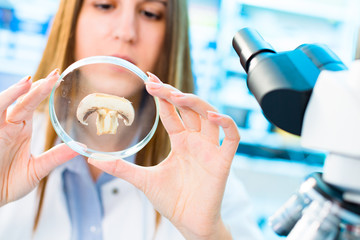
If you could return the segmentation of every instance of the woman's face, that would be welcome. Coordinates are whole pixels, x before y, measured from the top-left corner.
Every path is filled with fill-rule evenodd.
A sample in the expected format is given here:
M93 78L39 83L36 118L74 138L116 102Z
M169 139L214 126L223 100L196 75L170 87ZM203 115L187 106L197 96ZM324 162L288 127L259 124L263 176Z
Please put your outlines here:
M166 23L166 12L168 0L84 0L79 15L76 28L75 45L75 60L97 55L103 55L119 57L131 62L145 72L148 71L153 72L164 42ZM124 89L139 89L128 81L120 81L121 77L117 82ZM104 81L100 81L102 85L108 85ZM117 70L112 75L116 74L121 75Z
M97 55L105 55L121 57L133 63L144 71L153 71L163 43L165 32L165 17L167 4L167 0L84 0L79 16L76 29L76 47L75 56L76 60L86 57Z

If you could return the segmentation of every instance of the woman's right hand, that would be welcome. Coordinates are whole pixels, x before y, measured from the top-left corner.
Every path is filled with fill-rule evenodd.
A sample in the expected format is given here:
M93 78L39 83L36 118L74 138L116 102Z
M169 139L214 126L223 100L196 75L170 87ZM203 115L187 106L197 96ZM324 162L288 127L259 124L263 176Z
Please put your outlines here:
M64 144L59 145L36 157L31 154L30 150L31 142L33 113L38 106L50 93L60 75L57 69L52 72L48 75L46 79L42 79L32 84L31 77L26 77L16 84L4 91L0 93L0 207L10 202L18 199L24 196L34 189L42 178L49 174L50 171L59 165L74 157L78 154ZM16 101L15 106L10 107Z

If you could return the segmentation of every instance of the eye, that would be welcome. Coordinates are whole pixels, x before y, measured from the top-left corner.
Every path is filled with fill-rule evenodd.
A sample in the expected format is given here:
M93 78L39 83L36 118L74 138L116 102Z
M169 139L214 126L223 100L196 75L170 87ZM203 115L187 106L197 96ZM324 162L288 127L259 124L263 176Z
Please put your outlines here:
M150 11L145 10L141 10L143 11L140 11L141 15L142 15L149 19L157 20L161 19L162 15L160 14L155 13Z
M95 8L99 9L104 11L114 9L115 7L115 5L114 4L106 3L96 3L98 4L94 4Z

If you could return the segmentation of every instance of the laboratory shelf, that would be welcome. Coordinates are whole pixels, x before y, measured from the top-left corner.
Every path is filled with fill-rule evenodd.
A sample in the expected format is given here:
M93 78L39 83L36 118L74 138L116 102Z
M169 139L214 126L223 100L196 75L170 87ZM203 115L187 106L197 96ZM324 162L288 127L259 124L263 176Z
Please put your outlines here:
M290 0L274 0L270 1L258 0L236 0L240 4L247 5L256 7L263 8L275 11L281 11L289 13L319 18L323 18L335 21L353 21L353 11L349 11L351 7L356 5L355 1L322 1Z

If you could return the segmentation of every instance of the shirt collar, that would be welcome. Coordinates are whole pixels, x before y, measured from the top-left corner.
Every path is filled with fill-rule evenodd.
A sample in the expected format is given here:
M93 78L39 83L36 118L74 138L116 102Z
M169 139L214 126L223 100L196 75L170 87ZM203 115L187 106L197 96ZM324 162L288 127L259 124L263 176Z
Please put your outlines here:
M61 170L61 172L68 171L81 176L84 177L90 177L90 174L89 167L86 160L84 156L80 155L78 155L72 159L62 165ZM116 179L116 177L104 172L98 177L96 184L98 185L102 185L114 179ZM125 160L134 163L135 157L135 155L133 155L129 157L124 159Z
M62 174L65 171L69 171L73 173L78 174L84 177L85 176L90 176L89 166L88 165L85 157L81 155L78 155L72 159L67 162L63 164L58 168ZM104 172L100 176L97 181L98 182L96 183L101 185L106 183L116 178L116 177ZM131 163L135 163L135 158L136 154L135 154L125 158L123 159ZM60 138L58 138L56 142L57 144L61 142Z
M72 173L80 176L80 177L89 179L91 178L88 164L84 156L78 155L69 161L63 164L62 168L63 166L62 172L68 171ZM99 176L95 184L99 186L100 186L115 179L116 179L116 177L104 172Z
M81 174L87 174L89 171L89 169L84 156L80 155L77 156L67 162L63 164L64 170L66 170L70 171L74 173Z

